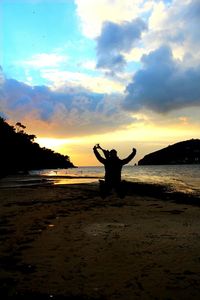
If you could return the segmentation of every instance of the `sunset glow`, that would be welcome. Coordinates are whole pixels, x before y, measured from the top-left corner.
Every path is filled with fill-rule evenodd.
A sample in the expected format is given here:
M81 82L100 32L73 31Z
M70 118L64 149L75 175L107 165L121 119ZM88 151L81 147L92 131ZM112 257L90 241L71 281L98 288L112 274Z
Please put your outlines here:
M199 0L162 0L158 1L120 0L113 1L105 0L70 0L54 1L46 0L16 1L2 0L0 4L1 19L2 53L0 57L0 115L13 125L17 122L24 124L27 132L37 136L36 142L42 146L69 156L72 162L77 165L99 165L91 151L96 142L109 149L116 148L122 157L128 155L133 147L137 148L137 155L132 163L136 163L144 155L173 143L193 138L200 138L200 73Z

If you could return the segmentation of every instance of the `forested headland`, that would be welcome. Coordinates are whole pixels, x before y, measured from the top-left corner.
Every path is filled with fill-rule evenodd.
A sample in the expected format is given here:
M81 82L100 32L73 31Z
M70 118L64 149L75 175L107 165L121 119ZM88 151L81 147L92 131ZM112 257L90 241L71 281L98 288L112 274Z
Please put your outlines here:
M146 156L137 163L140 165L168 165L177 164L200 164L200 140L198 139L192 139L190 140L182 141L169 146L159 150L146 155Z
M1 116L0 119L0 177L2 177L9 174L26 173L30 170L61 168L71 168L75 166L73 164L70 160L69 156L54 152L53 150L44 147L40 147L40 145L34 141L37 137L33 134L27 134L25 131L25 126L19 122L14 126L9 125Z

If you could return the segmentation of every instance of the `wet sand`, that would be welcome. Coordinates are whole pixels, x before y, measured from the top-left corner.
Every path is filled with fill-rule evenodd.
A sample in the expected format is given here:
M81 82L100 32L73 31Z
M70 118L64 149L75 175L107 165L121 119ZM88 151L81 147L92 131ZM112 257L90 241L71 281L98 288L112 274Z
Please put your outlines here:
M185 200L172 195L169 199L161 193L153 194L143 189L140 193L132 190L124 200L120 199L114 194L105 199L99 197L97 184L77 184L73 185L42 185L19 188L0 188L0 291L1 299L51 299L153 299L200 299L200 206L188 204Z

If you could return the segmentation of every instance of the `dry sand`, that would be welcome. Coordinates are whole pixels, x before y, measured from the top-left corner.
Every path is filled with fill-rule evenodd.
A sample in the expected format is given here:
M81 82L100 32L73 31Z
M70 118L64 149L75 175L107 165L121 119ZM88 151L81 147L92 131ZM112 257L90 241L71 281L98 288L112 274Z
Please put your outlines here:
M122 200L117 198L115 194L103 200L99 197L97 184L78 184L58 186L41 186L18 188L0 188L0 238L1 242L0 251L0 291L1 299L58 299L159 299L200 299L200 207L192 205L183 204L132 193Z

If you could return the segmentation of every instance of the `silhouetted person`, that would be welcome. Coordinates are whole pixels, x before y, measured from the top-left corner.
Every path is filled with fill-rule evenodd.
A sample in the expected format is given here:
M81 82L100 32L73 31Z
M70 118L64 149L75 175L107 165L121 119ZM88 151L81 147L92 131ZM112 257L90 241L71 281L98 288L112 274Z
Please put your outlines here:
M105 181L101 180L100 181L100 192L102 197L105 198L110 192L113 188L114 188L120 197L123 198L125 195L124 186L122 181L121 180L121 173L123 165L128 164L134 157L136 153L136 149L134 147L132 151L132 152L128 157L124 159L120 159L117 155L117 152L114 148L110 151L102 149L99 144L98 144L93 147L93 149L94 153L97 159L103 164L104 164L105 170ZM102 150L105 156L105 158L101 156L99 152L98 153L98 149Z

